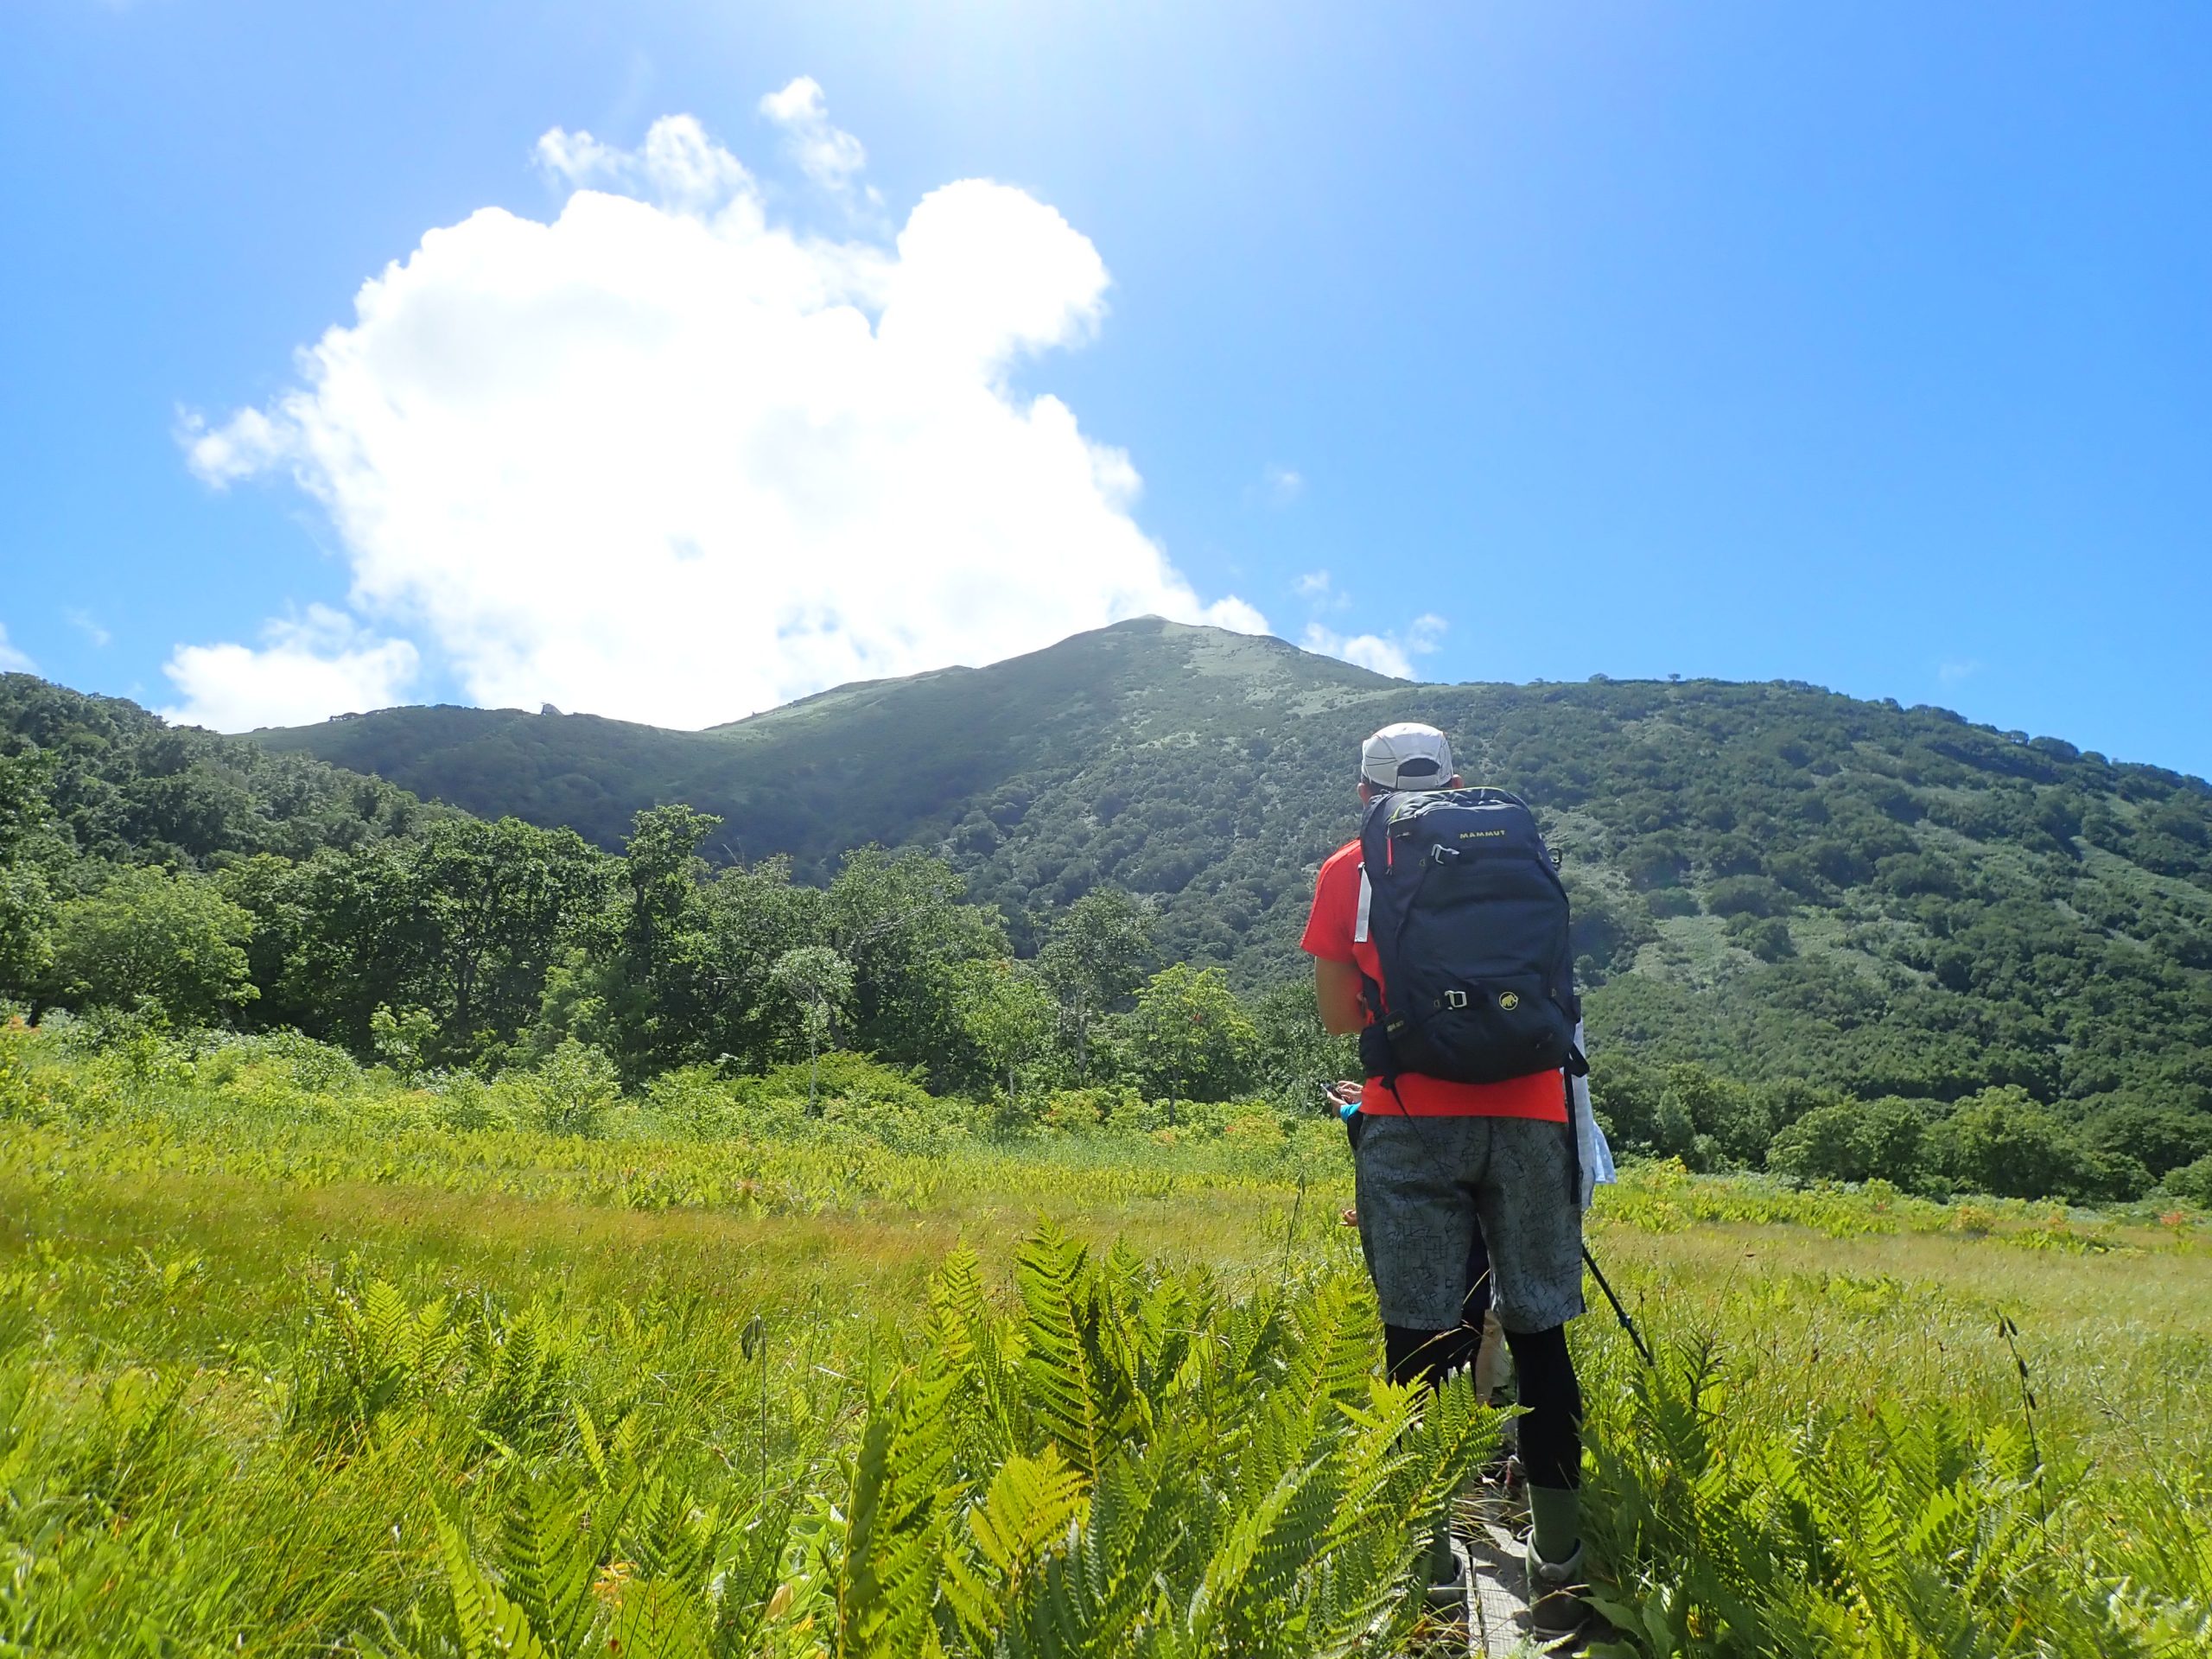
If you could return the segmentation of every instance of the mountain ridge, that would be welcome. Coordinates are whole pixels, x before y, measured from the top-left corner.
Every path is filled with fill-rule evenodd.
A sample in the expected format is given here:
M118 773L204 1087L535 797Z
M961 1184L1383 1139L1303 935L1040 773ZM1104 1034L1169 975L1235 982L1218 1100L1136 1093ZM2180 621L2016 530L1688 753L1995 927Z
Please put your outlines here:
M441 709L394 711L245 741L166 729L144 712L27 696L16 719L30 741L56 743L79 840L115 833L124 856L159 861L172 844L214 869L260 845L339 845L405 830L413 791L478 814L574 826L613 845L639 806L682 801L726 819L702 850L725 865L785 857L802 880L825 882L851 849L871 842L944 857L1026 952L1075 899L1107 885L1140 898L1164 959L1224 966L1248 990L1304 972L1298 941L1316 865L1355 832L1354 759L1359 739L1388 720L1423 719L1452 732L1467 776L1510 784L1529 798L1564 858L1592 1042L1618 1060L1693 1064L1745 1084L1947 1103L2008 1086L2105 1122L2179 1112L2188 1122L2159 1145L2212 1140L2212 785L2160 767L2116 764L2057 739L1998 732L1942 710L1851 699L1798 683L1625 682L1450 686L1397 682L1276 642L1163 623L1128 623L994 666L842 688L725 730L680 734L588 716ZM391 783L265 768L310 765L303 751ZM256 815L222 807L241 787L270 803ZM122 794L91 774L107 744ZM201 818L231 827L194 839Z

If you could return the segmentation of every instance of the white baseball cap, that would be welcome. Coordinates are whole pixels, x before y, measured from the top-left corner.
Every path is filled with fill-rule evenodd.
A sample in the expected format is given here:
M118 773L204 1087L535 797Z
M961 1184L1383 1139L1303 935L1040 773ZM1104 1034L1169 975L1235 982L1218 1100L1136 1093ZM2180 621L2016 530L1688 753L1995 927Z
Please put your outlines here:
M1439 790L1446 787L1455 770L1448 741L1440 730L1424 724L1404 722L1388 726L1365 740L1362 747L1361 778L1373 787L1387 791Z

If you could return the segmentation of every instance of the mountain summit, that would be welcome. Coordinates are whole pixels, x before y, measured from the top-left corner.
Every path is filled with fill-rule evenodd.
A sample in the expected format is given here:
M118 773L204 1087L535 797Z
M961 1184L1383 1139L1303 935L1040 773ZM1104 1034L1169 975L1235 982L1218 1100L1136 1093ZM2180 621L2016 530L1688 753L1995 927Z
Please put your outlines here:
M815 870L852 845L931 843L1007 788L1033 796L1046 778L1074 779L1122 742L1227 743L1221 770L1248 767L1242 744L1256 734L1407 690L1404 683L1272 639L1147 617L1113 625L985 668L954 667L902 678L854 683L702 732L678 732L593 716L441 706L398 708L251 734L265 748L312 755L478 813L567 824L608 849L617 849L636 810L677 799L725 817L721 855L738 860L784 853Z

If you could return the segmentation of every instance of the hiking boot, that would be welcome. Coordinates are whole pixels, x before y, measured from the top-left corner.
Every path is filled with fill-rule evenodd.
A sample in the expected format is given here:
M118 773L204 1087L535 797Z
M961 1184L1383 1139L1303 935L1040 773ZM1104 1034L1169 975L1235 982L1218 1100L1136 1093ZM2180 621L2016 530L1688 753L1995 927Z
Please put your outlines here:
M1556 1563L1543 1560L1537 1551L1532 1530L1525 1541L1524 1556L1531 1628L1545 1636L1567 1635L1580 1630L1588 1620L1589 1611L1582 1598L1587 1587L1584 1576L1585 1549L1580 1541L1567 1561Z
M1467 1590L1463 1565L1456 1559L1452 1563L1448 1578L1432 1580L1426 1590L1428 1606L1440 1611L1456 1611L1465 1607Z
M1429 1581L1427 1595L1430 1606L1439 1608L1453 1608L1464 1604L1465 1591L1463 1571L1458 1552L1453 1549L1448 1516L1440 1518L1432 1539L1427 1574Z

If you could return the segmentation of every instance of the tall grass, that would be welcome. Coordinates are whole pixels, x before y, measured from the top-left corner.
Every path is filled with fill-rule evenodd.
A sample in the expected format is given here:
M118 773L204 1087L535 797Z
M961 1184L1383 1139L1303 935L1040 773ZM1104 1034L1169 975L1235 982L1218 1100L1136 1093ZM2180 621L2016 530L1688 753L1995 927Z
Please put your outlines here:
M1376 1381L1374 1317L1338 1208L1348 1183L1339 1140L1252 1129L1168 1145L1143 1132L887 1146L857 1124L768 1122L704 1140L649 1122L602 1139L452 1122L447 1097L253 1052L211 1067L80 1055L17 1034L0 1081L0 1651L113 1653L1312 1653L1391 1650L1419 1638L1408 1587L1427 1523L1490 1437L1463 1394L1426 1413ZM2212 1651L2212 1278L2196 1224L1990 1205L1971 1215L1875 1193L1797 1192L1655 1169L1603 1198L1592 1236L1659 1351L1651 1370L1597 1317L1575 1327L1591 1414L1587 1510L1623 1652L1658 1654L2173 1654Z

